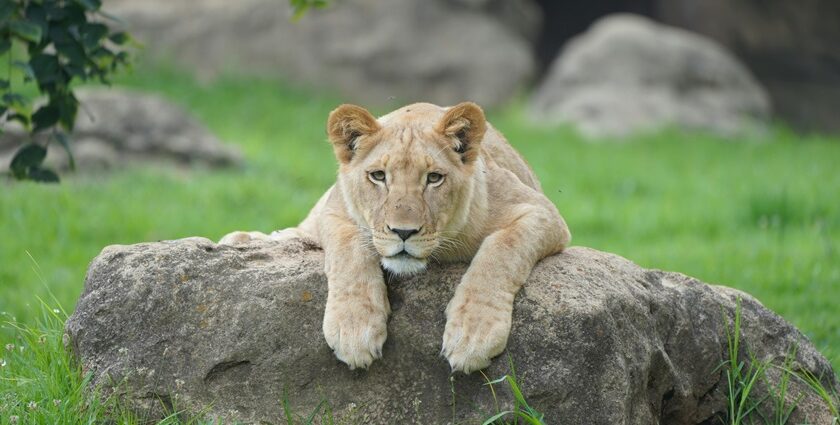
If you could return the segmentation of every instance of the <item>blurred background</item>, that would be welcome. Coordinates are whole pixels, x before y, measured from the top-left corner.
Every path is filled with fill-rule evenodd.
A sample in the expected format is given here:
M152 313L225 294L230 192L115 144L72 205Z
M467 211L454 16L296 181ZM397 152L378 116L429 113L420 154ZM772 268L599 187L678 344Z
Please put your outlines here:
M333 0L296 18L287 0L105 0L102 8L136 39L131 69L118 73L112 86L82 85L77 92L81 104L70 146L77 166L71 172L63 149L50 149L46 162L63 178L59 185L46 185L0 178L0 312L23 321L35 320L42 300L55 300L70 312L83 286L86 265L105 246L200 235L216 240L229 230L272 230L295 225L334 180L336 166L323 129L328 112L342 102L358 103L379 114L418 100L447 105L470 99L486 108L490 120L529 161L573 231L574 243L620 254L646 267L679 271L706 281L743 289L801 328L836 366L840 366L840 252L840 2L829 0L667 0L569 2L544 0ZM30 135L10 125L0 138L0 170L7 169L14 153Z

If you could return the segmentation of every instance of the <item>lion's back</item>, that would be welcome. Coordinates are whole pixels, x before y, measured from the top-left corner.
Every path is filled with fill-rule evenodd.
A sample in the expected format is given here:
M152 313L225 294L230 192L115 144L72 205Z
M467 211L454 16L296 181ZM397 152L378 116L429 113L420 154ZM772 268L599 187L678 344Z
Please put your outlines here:
M482 149L484 152L484 156L488 162L492 161L497 166L510 171L519 178L522 183L538 192L542 192L540 184L537 177L531 168L525 160L510 144L498 130L488 123L487 131L482 142Z

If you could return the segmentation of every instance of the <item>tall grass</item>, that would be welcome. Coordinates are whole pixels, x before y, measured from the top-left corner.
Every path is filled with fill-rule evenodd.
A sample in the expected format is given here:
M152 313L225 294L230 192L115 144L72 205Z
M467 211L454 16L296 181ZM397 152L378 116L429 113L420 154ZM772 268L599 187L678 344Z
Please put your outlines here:
M487 382L485 385L489 386L496 408L496 413L485 420L481 425L492 425L519 424L520 420L529 425L546 425L545 419L543 414L533 407L529 405L522 393L519 383L516 378L515 369L512 359L508 356L508 361L510 373L492 381L482 372L481 372ZM507 384L513 396L513 408L509 410L500 410L496 393L493 385L502 383ZM513 419L513 422L509 421L509 417Z
M92 373L85 373L73 359L66 346L64 327L67 317L67 312L55 303L53 307L39 299L40 316L37 320L23 323L3 312L0 322L13 337L2 340L2 352L0 356L0 425L11 424L59 424L63 425L115 423L129 425L149 424L149 418L138 415L120 404L118 398L105 396L91 384ZM201 412L182 413L176 406L163 406L166 416L154 422L159 425L199 425L212 423L201 418Z
M820 379L807 370L794 370L793 363L796 356L796 347L792 347L782 365L774 365L771 360L759 360L751 353L744 359L741 343L742 311L740 296L737 300L732 325L725 327L728 358L721 364L727 383L727 425L753 424L776 425L786 425L805 394L797 394L792 402L788 402L791 379L796 379L806 384L807 388L822 399L828 412L833 416L832 425L840 423L836 404L837 394L825 387ZM780 373L774 384L767 373L773 368ZM728 321L724 313L724 324Z
M3 325L14 337L4 340L0 371L0 423L69 424L96 423L106 418L109 407L98 394L86 392L91 375L85 375L66 353L63 340L63 325L67 315L58 308L49 308L42 303L41 315L36 321L24 324L17 321L7 313L3 313Z

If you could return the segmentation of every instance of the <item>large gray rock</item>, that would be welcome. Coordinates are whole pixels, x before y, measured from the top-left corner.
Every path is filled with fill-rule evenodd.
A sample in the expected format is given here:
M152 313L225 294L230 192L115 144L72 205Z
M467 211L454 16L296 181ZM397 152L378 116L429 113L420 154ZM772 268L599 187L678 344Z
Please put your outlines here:
M450 387L449 365L439 356L445 307L466 266L438 266L414 278L388 280L392 314L383 358L366 370L351 371L336 359L320 335L326 292L322 250L303 241L269 242L256 241L241 247L221 246L201 237L174 241L107 247L90 265L83 294L66 328L72 350L95 383L108 391L117 391L132 408L159 416L163 405L204 412L213 417L250 422L284 423L280 402L285 391L295 412L307 414L325 398L338 417L368 423L472 423L494 411L493 396L480 373L455 376ZM710 286L681 274L643 269L616 255L575 247L540 262L516 299L512 332L505 355L497 358L485 372L491 379L509 373L508 356L512 360L526 399L552 423L589 424L687 424L716 423L725 410L726 382L720 366L727 351L724 316L732 318L737 296L743 298L742 356L751 351L757 358L781 363L793 346L798 346L794 367L822 376L827 388L838 388L831 367L799 331L746 294L724 287ZM794 379L788 397L803 395L792 422L829 423L828 412L817 397ZM502 404L512 400L508 392L501 391Z
M840 2L833 0L812 0L801 2L781 0L657 0L657 17L664 22L703 34L723 44L739 56L767 89L772 100L774 113L801 129L840 133L840 122L837 118L840 105Z
M724 49L713 41L689 32L659 24L641 16L626 14L616 14L600 19L586 32L570 41L552 65L548 75L531 99L531 117L541 123L571 123L587 136L625 136L637 132L652 131L667 126L714 132L729 136L740 134L743 130L760 128L769 115L770 108L767 96L745 67Z
M78 169L82 171L108 169L141 163L162 163L216 167L231 166L240 163L242 157L239 151L232 146L226 145L181 107L159 96L120 89L84 89L76 91L80 106L70 144ZM0 169L7 169L14 154L21 145L29 141L31 136L19 126L10 125L0 137ZM56 143L52 143L45 164L54 168L66 168L68 163L65 151ZM36 142L43 144L48 143L49 132L36 136Z
M293 22L287 2L272 0L246 0L234 2L217 0L110 0L105 5L106 9L126 20L130 31L145 44L145 51L153 58L170 61L206 77L229 72L285 78L293 83L339 90L348 101L380 105L405 104L420 100L448 105L469 99L487 106L497 105L515 94L534 70L534 58L526 38L516 29L493 16L494 1L485 1L478 5L454 7L445 0L346 0L333 2L325 9L310 11L299 20ZM510 6L528 19L529 1L519 1L522 7Z

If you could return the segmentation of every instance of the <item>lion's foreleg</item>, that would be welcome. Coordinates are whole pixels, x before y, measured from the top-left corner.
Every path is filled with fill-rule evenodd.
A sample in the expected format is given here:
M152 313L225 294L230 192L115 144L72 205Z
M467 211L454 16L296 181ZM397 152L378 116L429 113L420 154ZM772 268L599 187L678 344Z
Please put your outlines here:
M453 370L458 370L468 373L488 366L491 359L504 351L510 331L514 297L529 275L535 263L544 257L562 249L569 239L568 230L556 210L533 205L523 205L512 208L510 224L486 237L446 309L447 321L443 338L442 354L446 356Z
M369 243L364 240L365 236L356 225L346 218L330 215L322 218L320 230L325 256L325 269L328 280L328 294L323 323L324 337L338 359L349 365L351 369L359 367L367 368L374 360L381 357L381 350L387 335L387 320L390 310L385 284L378 257L369 247Z

